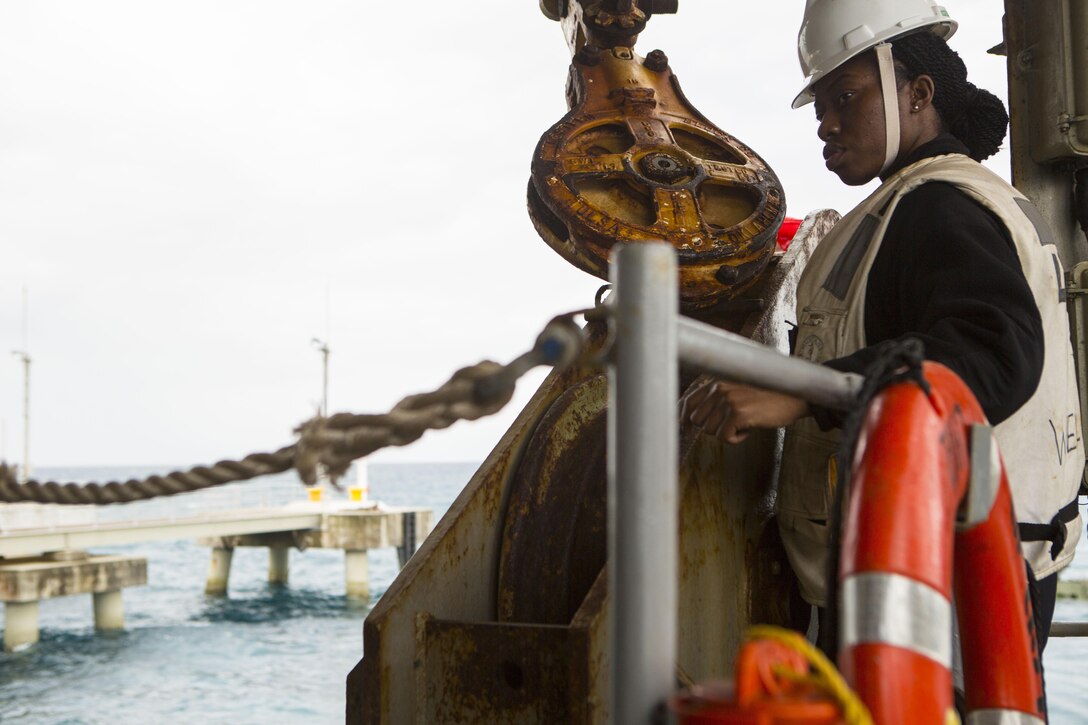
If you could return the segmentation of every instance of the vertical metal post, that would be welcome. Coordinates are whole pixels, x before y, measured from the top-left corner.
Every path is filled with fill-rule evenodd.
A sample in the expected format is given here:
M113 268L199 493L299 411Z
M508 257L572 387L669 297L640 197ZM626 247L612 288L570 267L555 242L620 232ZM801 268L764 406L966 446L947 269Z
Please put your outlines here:
M329 349L326 343L322 350L323 357L322 378L322 416L329 416L328 397L328 375L329 353Z
M1041 131L1032 124L1057 123L1057 118L1046 117L1043 100L1064 97L1066 92L1061 83L1063 75L1059 65L1061 58L1053 53L1041 53L1040 49L1061 46L1065 19L1060 2L1032 0L1005 0L1005 34L1007 58L1010 125L1009 138L1013 185L1028 197L1038 209L1056 237L1055 242L1063 266L1069 270L1079 261L1088 259L1088 240L1079 232L1074 211L1074 165L1071 160L1040 162L1032 156L1032 137Z
M313 337L312 343L322 355L322 399L320 413L323 416L328 416L328 369L330 350L328 342Z
M614 252L612 274L615 293L613 365L610 371L608 486L608 531L611 677L610 711L613 722L627 724L652 722L655 710L674 690L677 645L678 567L677 399L678 381L677 338L678 290L676 254L669 245L645 243L618 247Z
M23 410L23 460L19 472L20 482L25 485L28 481L31 474L30 447L29 437L30 433L30 383L31 359L25 348L20 354L24 369Z
M24 369L23 386L23 455L22 464L19 469L18 479L21 484L26 484L29 478L31 470L29 437L30 431L30 370L32 361L28 351L28 310L27 291L25 286L22 291L23 299L22 344L22 349L13 352L21 361Z

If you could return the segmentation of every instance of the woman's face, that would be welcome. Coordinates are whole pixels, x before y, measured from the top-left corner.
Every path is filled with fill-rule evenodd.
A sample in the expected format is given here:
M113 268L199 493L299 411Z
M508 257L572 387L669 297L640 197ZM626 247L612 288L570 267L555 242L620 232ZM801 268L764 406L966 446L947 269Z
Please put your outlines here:
M877 62L874 53L865 53L841 65L814 85L816 118L819 122L818 135L825 142L824 155L826 167L848 185L862 185L876 177L884 163L886 152L886 130L881 86Z

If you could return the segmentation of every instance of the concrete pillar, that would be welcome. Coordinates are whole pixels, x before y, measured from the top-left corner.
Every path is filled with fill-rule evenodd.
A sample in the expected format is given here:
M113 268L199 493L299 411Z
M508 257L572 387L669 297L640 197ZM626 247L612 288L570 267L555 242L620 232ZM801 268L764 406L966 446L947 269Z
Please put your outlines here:
M227 595L228 585L233 552L233 547L213 547L205 591L206 595Z
M4 607L5 611L4 634L4 648L6 652L11 652L39 641L39 608L37 600L29 602L6 602Z
M289 548L282 546L271 546L268 548L269 556L269 567L268 580L270 584L287 585L289 577Z
M367 555L367 551L362 549L347 549L345 553L345 571L346 593L349 598L369 599L369 567Z
M119 589L109 591L93 593L93 604L95 628L100 631L119 630L124 628L122 593Z

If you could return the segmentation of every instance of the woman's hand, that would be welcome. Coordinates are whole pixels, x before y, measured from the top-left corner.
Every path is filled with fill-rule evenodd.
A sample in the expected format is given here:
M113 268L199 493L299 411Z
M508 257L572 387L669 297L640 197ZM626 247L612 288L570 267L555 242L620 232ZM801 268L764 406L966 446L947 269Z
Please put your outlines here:
M689 421L702 429L705 433L730 443L738 443L747 438L750 428L776 428L788 425L809 414L808 404L801 399L740 384L714 380L710 380L685 395L681 402L681 421Z

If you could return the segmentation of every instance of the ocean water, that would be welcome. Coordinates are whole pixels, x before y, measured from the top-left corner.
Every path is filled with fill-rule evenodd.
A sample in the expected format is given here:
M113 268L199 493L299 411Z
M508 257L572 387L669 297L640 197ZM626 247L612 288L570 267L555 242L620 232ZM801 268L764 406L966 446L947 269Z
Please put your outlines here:
M90 595L44 600L40 606L41 642L15 654L0 654L0 723L117 725L157 723L245 724L343 723L346 675L362 656L362 624L368 610L396 576L398 564L394 549L370 552L371 602L359 603L345 597L343 552L335 550L290 551L290 586L278 587L267 584L267 549L237 548L233 558L228 598L205 596L203 592L210 551L190 540L96 548L94 553L121 553L148 558L148 586L124 589L125 631L108 635L95 633ZM188 516L205 510L285 504L307 498L293 473L197 493L99 510L99 520ZM475 463L431 465L372 465L369 469L370 497L391 505L432 507L438 519L477 468ZM146 475L150 469L54 469L38 469L36 476L81 481Z
M0 723L96 724L159 723L343 723L345 676L362 655L362 623L368 610L396 576L397 562L394 550L370 552L371 602L357 603L344 597L343 552L332 550L291 551L289 587L267 585L267 550L238 548L234 555L228 598L203 595L209 552L191 540L96 548L148 558L148 586L124 590L126 629L110 636L94 633L90 596L60 598L40 603L41 642L17 654L0 654ZM301 487L290 474L199 493L101 510L99 520L183 516L211 509L283 504L304 499ZM439 518L476 469L476 464L371 465L369 472L371 497L389 504L431 507ZM1088 639L1052 639L1045 656L1052 724L1088 723ZM46 469L37 473L66 480L86 480L145 475L150 469ZM1088 621L1087 602L1059 601L1056 621ZM1082 540L1071 576L1088 579L1088 543Z

